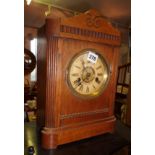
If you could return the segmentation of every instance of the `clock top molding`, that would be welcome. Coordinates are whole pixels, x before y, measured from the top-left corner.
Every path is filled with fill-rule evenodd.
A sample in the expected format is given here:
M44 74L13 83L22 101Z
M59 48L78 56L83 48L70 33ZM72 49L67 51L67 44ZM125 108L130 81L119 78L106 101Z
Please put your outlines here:
M80 40L84 40L94 42L102 43L116 46L120 46L120 42L121 40L120 36L120 32L115 28L111 25L111 23L106 20L100 13L93 9L83 13L81 13L72 17L67 18L51 19L47 19L46 23L46 29L48 30L46 33L47 36L51 36L49 35L60 37L76 39Z

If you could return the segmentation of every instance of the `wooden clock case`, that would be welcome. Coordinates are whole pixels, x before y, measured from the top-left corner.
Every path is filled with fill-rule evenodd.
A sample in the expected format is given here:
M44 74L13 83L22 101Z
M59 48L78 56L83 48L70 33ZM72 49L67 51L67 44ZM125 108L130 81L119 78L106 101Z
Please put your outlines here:
M95 10L90 10L83 14L80 14L70 18L58 19L47 19L45 25L39 29L38 36L38 55L37 59L38 69L37 77L38 81L38 107L37 124L39 129L41 129L41 141L43 148L48 149L55 148L59 145L78 140L101 134L108 132L113 132L115 123L114 110L114 102L116 86L117 71L120 45L120 32L109 23ZM92 99L82 99L73 95L67 84L66 75L66 70L70 61L74 56L76 54L84 49L94 49L100 53L106 59L110 66L110 78L107 87L101 95Z

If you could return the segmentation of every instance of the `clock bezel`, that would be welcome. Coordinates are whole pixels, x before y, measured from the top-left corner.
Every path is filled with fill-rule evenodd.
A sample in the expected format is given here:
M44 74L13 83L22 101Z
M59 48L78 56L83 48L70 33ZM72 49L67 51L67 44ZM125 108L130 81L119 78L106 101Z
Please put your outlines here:
M85 49L84 49L74 55L71 59L67 66L66 73L66 77L67 85L69 88L69 89L73 95L81 99L93 99L98 97L104 92L107 87L108 83L109 83L111 74L110 65L105 56L105 55L102 54L95 49L89 48ZM73 87L69 79L70 79L69 75L71 67L71 66L76 58L77 58L81 55L85 55L84 54L89 52L91 51L99 56L102 62L104 62L105 66L106 64L107 72L107 79L104 85L100 86L102 87L100 88L96 91L95 95L91 93L92 94L85 95L78 93Z

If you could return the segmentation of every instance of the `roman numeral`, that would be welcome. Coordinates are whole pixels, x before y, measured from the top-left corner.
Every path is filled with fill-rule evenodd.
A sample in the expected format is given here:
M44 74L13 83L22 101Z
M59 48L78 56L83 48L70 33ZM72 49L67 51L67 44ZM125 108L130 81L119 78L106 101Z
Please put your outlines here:
M77 77L75 76L79 76L79 74L78 73L74 73L70 75Z
M85 64L84 60L81 58L80 60L83 66Z
M102 66L101 65L97 67L96 70L100 69Z
M96 75L100 76L103 76L103 73L99 73Z
M73 82L76 88L77 87L82 84L79 82L82 80L79 78Z
M87 85L86 92L87 93L89 93L89 87Z
M79 86L79 91L83 91L83 85L81 84L80 88Z
M93 88L96 89L96 88L93 84Z
M79 66L75 66L76 68L81 69Z

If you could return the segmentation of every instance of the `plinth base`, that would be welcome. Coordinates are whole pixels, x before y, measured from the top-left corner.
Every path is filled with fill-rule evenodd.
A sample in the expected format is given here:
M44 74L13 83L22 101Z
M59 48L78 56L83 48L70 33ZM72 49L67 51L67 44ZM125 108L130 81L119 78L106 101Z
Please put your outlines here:
M74 125L70 125L57 128L47 128L45 127L42 131L42 147L46 149L51 149L55 148L59 145L64 144L82 139L87 138L105 133L109 132L113 132L115 123L115 119L116 120L114 116L112 116L105 119L95 121L91 122L82 123Z

